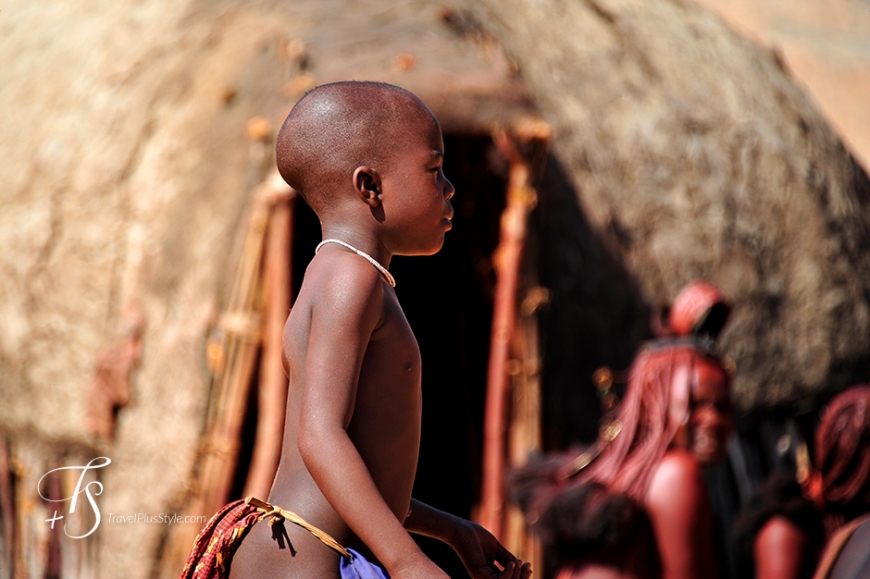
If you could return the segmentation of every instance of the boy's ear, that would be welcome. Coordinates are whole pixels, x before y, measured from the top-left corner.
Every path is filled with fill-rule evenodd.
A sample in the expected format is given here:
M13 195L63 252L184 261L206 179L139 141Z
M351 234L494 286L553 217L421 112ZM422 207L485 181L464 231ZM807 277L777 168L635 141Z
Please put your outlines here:
M364 202L373 208L378 207L381 202L382 182L381 177L376 170L365 166L361 166L356 168L353 174L353 184L357 193Z

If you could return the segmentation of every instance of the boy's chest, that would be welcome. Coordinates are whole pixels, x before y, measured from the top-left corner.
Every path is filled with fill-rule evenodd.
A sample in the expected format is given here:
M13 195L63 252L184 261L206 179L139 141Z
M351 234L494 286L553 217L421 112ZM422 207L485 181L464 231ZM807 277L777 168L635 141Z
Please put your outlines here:
M371 469L382 459L390 463L403 463L400 457L416 460L422 416L422 398L420 353L412 332L405 322L387 330L381 338L370 343L361 370L355 402L354 416L349 429L352 438L358 447L365 447L369 451L359 450Z
M410 381L420 383L421 356L417 340L397 300L393 298L386 300L384 320L380 327L373 333L366 355L366 363L390 374L398 374L400 382Z
M417 341L405 317L398 304L394 302L394 307L387 308L384 322L373 334L367 349L361 370L357 395L357 405L366 405L371 402L379 407L378 413L396 413L408 418L419 412L421 405L421 355Z

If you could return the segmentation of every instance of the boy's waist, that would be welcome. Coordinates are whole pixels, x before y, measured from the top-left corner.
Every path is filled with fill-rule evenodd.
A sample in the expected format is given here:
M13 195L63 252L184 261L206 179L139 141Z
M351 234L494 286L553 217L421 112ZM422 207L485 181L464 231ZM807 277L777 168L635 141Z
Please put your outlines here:
M226 579L229 575L230 564L243 540L247 538L252 528L264 520L268 520L270 526L288 521L303 529L311 536L317 539L325 547L339 554L342 561L347 561L357 567L367 568L364 561L353 562L356 555L342 545L326 532L312 525L293 512L252 497L242 500L237 500L226 505L214 515L200 532L195 541L181 575L181 579Z

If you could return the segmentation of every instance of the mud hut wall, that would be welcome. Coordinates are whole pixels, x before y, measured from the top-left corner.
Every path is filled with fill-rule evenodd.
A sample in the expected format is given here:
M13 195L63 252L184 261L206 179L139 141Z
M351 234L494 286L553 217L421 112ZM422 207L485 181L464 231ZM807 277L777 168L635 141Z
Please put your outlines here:
M554 153L568 174L584 216L637 282L643 301L650 306L669 302L684 283L702 276L722 286L737 301L734 316L723 337L724 349L738 361L736 392L740 409L774 404L841 387L866 376L870 350L870 312L868 308L868 180L796 82L786 73L776 55L730 30L719 18L691 2L625 0L466 2L452 2L500 40L520 70L541 111L555 129Z
M36 438L62 455L64 447L87 448L114 461L105 471L101 511L118 515L169 513L188 479L202 425L208 385L204 350L205 338L228 288L250 187L261 179L261 153L245 139L245 123L255 114L277 119L289 104L280 89L298 70L281 55L280 44L295 35L293 20L271 18L269 12L216 3L94 2L7 3L0 19L0 107L4 112L0 153L0 271L0 316L5 330L0 334L0 420L4 435L23 448ZM121 309L129 302L138 303L146 319L143 359L133 378L131 404L120 411L114 442L99 441L85 431L86 408L98 354L118 338ZM120 529L105 521L98 534L101 576L146 577L156 555L162 531L159 525L132 524Z

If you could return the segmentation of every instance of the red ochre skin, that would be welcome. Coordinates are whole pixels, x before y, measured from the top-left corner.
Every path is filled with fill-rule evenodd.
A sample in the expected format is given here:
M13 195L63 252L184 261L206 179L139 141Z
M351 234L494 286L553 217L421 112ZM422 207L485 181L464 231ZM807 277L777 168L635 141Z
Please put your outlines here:
M690 387L690 395L689 418L686 426L678 431L671 446L688 450L701 464L713 464L723 459L727 452L727 447L733 432L734 427L730 394L729 379L720 365L710 360L702 358L694 363L694 375Z
M688 579L715 578L715 565L712 536L712 514L709 498L698 460L685 449L672 449L666 453L653 475L649 490L644 502L651 519L662 562L664 579Z
M788 518L781 516L775 516L768 520L758 533L754 542L753 548L756 570L756 579L800 579L803 561L812 550L806 532Z
M447 579L447 575L425 556L408 532L434 537L452 545L474 579L528 579L532 570L504 549L490 533L478 525L411 499L419 449L421 421L421 360L417 342L393 290L373 265L345 247L332 243L324 245L308 266L303 283L284 330L284 351L290 381L282 456L268 501L293 512L384 566L393 579ZM451 225L453 187L442 171L444 148L440 127L431 112L414 96L395 87L370 83L342 83L317 89L302 99L283 127L295 139L317 139L322 131L342 130L342 144L352 137L358 118L392 107L395 127L384 127L380 134L358 136L358 158L374 160L322 174L337 176L331 181L319 180L318 166L295 172L291 159L282 159L282 151L292 150L279 134L278 162L283 176L305 174L309 190L300 192L319 214L324 239L335 238L350 244L388 268L392 255L426 255L438 252ZM273 539L273 527L260 523L243 540L232 562L232 579L271 578L321 579L339 576L339 556L303 529L287 523L284 542ZM314 129L298 130L294 123L309 123L306 114L326 119ZM387 150L369 155L372 146Z
M728 443L733 432L729 379L721 365L709 359L699 358L694 361L690 392L689 416L686 426L678 430L670 447L655 470L644 502L652 522L662 561L663 579L706 579L715 577L715 566L712 531L712 509L700 465L716 463L726 455Z

